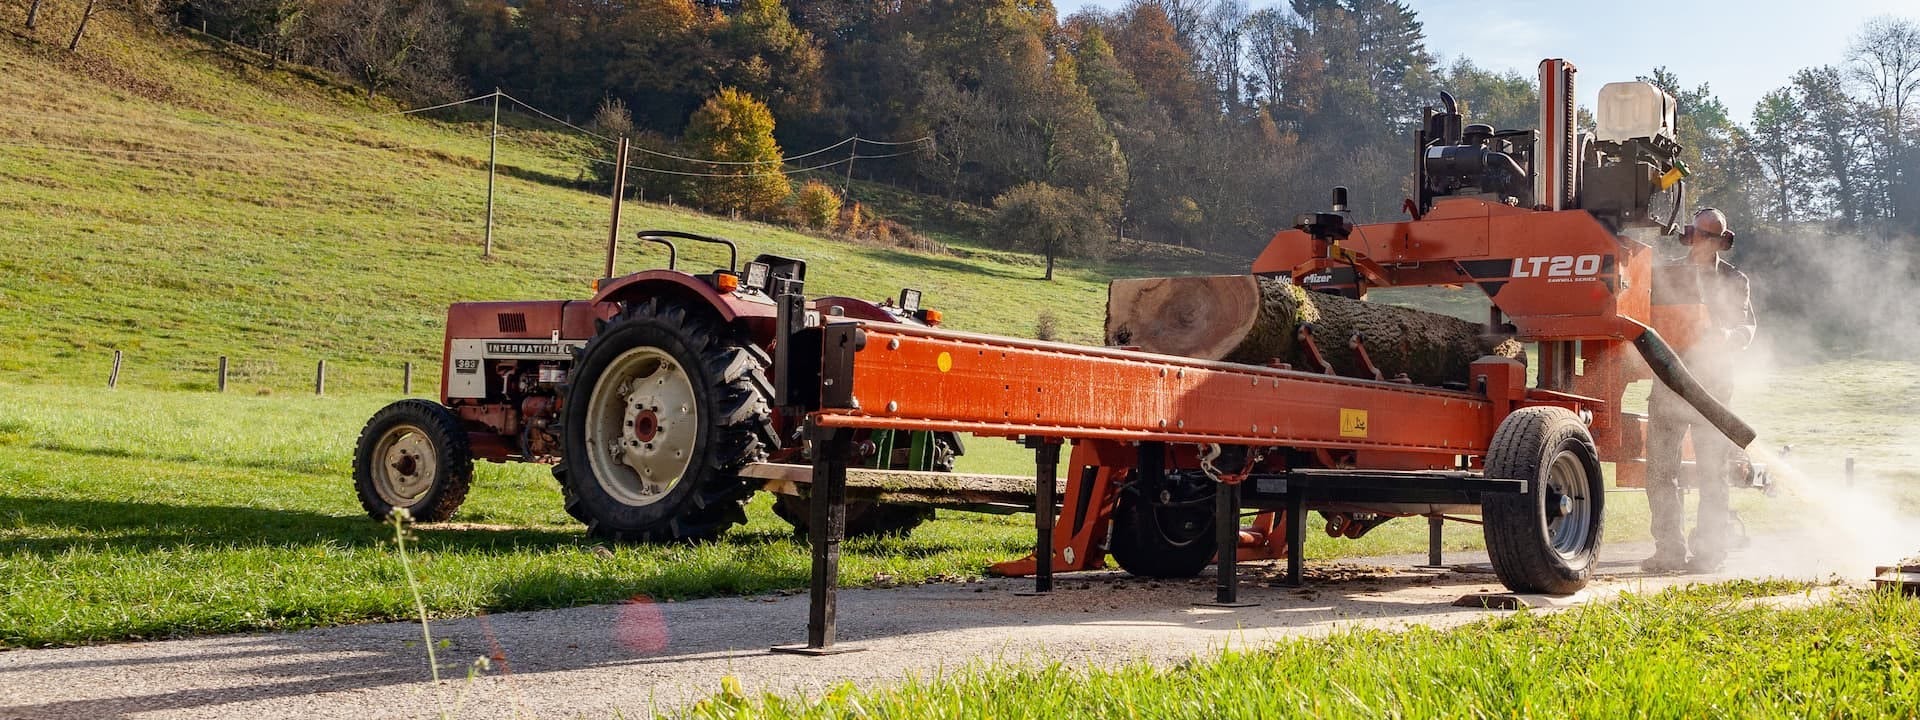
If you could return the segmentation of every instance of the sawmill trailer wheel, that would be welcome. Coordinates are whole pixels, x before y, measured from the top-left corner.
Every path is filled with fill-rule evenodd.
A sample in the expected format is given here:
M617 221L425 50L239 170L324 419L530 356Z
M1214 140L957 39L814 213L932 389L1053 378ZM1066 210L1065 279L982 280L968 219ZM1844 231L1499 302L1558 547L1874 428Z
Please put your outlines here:
M1533 407L1516 410L1502 422L1485 457L1488 476L1527 481L1529 491L1517 494L1487 494L1483 499L1483 532L1493 568L1504 584L1515 591L1566 594L1582 589L1591 577L1603 530L1605 488L1599 460L1587 427L1576 414L1559 407Z

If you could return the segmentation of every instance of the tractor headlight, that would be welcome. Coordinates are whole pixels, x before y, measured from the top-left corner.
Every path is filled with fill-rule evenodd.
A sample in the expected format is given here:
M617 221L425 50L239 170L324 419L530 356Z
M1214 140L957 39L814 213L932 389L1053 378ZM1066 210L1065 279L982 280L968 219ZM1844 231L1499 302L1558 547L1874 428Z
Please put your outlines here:
M744 285L749 288L767 294L772 294L769 286L770 272L770 266L764 263L756 261L752 261L747 263L744 269Z

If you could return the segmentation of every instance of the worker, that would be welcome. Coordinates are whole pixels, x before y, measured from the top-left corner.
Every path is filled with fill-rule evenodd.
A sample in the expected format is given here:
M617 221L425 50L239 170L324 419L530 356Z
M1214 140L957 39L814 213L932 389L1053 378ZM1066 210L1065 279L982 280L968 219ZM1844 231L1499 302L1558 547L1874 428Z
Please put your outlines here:
M1728 504L1729 486L1726 475L1741 451L1687 403L1662 383L1655 382L1650 398L1647 443L1647 489L1655 554L1641 564L1647 572L1711 572L1721 567L1729 547L1733 516ZM1736 357L1753 341L1756 326L1747 276L1720 256L1733 247L1734 236L1723 211L1702 207L1680 237L1687 254L1682 262L1697 267L1699 291L1708 317L1682 358L1687 368L1707 391L1724 403L1731 401L1732 377ZM1680 474L1683 440L1691 431L1695 462L1692 482L1699 494L1696 523L1691 539L1684 533L1684 496Z

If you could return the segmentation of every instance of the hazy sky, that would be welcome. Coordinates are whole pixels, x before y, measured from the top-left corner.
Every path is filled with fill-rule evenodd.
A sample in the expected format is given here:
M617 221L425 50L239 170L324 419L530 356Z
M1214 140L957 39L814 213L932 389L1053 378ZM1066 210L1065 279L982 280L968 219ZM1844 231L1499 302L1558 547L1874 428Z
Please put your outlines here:
M1828 0L1821 2L1774 0L1620 0L1577 2L1525 2L1518 0L1408 0L1425 26L1429 51L1446 59L1466 55L1485 68L1517 70L1532 78L1539 59L1560 56L1575 62L1582 105L1591 106L1601 84L1629 80L1663 64L1676 73L1686 87L1708 82L1737 119L1744 122L1761 94L1783 85L1798 68L1843 62L1849 40L1866 20L1886 13L1920 19L1920 0ZM1117 9L1125 0L1056 0L1062 10L1090 5ZM1285 0L1248 0L1254 8L1283 4Z

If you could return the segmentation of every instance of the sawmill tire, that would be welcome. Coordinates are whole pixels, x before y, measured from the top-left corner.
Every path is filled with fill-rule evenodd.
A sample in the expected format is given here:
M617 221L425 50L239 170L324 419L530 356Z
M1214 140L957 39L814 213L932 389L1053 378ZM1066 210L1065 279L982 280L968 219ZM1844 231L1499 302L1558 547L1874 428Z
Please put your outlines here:
M1134 576L1171 579L1196 577L1213 560L1217 543L1213 522L1212 482L1196 485L1170 476L1158 487L1147 487L1140 481L1131 482L1120 494L1114 511L1109 550L1120 567Z
M451 411L438 403L421 399L402 399L381 409L366 423L358 439L353 466L353 478L360 503L372 518L385 523L398 510L405 509L407 518L415 522L437 522L447 520L457 511L468 493L473 475L473 460L467 434Z
M747 464L762 459L775 441L761 355L707 316L666 301L652 299L632 304L602 327L581 351L564 391L566 400L559 429L565 453L552 472L562 488L566 512L587 525L590 535L616 541L668 542L711 540L745 519L743 504L756 487L737 473Z
M1580 417L1561 407L1529 407L1512 412L1499 427L1486 457L1486 477L1524 480L1528 484L1524 493L1486 493L1482 499L1484 537L1494 570L1505 586L1516 592L1570 594L1587 586L1597 562L1603 530L1604 481L1593 441Z

